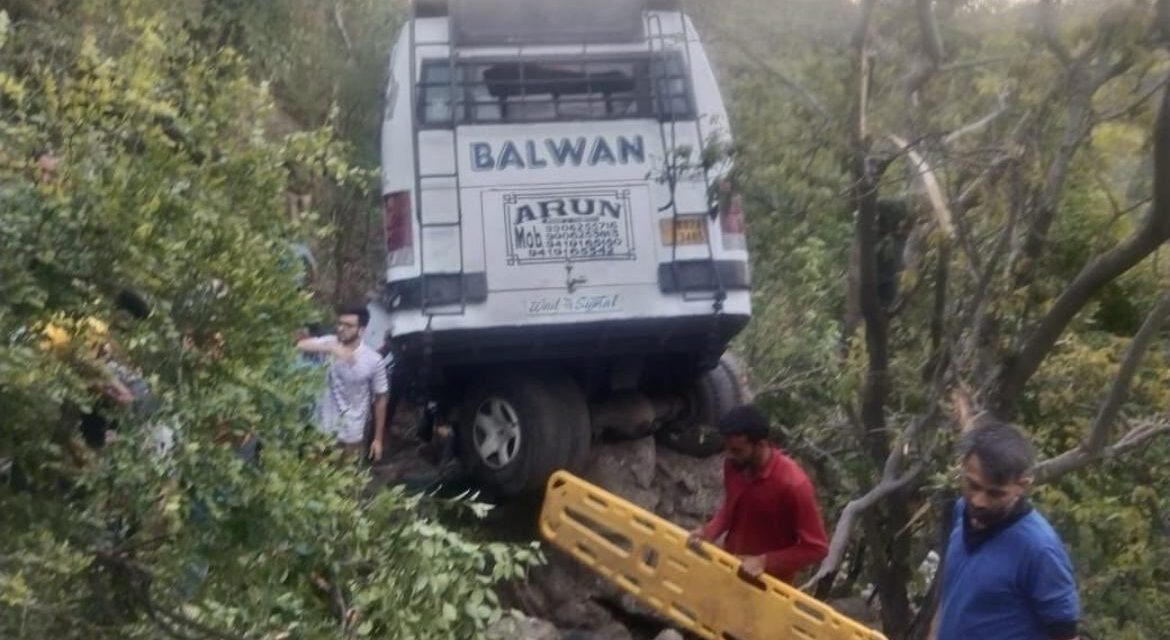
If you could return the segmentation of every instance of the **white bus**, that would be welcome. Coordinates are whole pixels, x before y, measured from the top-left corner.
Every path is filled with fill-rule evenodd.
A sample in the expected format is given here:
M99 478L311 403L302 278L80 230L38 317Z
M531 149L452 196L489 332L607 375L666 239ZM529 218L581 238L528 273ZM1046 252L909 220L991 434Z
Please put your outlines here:
M506 496L539 488L552 470L583 465L592 439L611 433L633 436L660 430L664 439L688 450L713 449L712 440L691 437L747 394L734 366L720 355L750 317L750 277L740 202L727 185L725 161L718 159L730 140L727 117L713 70L690 20L679 8L661 0L416 0L392 52L382 138L383 192L387 270L381 303L392 321L399 384L410 385L412 395L434 401L455 424L463 458L482 485Z

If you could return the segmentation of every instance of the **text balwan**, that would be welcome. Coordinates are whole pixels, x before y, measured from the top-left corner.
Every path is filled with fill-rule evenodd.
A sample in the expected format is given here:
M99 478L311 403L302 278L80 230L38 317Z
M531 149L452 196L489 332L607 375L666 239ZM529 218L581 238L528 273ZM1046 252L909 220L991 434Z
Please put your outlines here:
M532 139L521 141L505 141L501 143L475 142L470 145L471 168L476 171L500 171L512 169L541 169L549 167L613 166L645 163L645 143L641 134L629 137L619 135L612 141L603 136L568 138L557 138Z

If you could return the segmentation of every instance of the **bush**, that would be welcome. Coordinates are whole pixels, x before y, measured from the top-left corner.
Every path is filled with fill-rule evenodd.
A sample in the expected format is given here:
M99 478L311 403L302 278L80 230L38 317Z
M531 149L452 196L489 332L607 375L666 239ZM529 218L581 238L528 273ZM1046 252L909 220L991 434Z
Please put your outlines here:
M243 59L228 48L209 52L175 25L130 3L87 3L97 21L78 19L76 31L10 21L0 12L0 490L0 634L5 638L316 637L468 638L500 615L493 584L519 576L539 558L535 548L473 543L438 523L432 508L396 490L362 500L362 474L334 460L327 445L306 422L304 408L314 392L314 376L294 363L289 336L313 313L286 248L319 226L312 213L288 212L286 193L323 181L357 187L369 185L370 172L347 165L345 148L328 129L271 139L265 128L273 107L266 89L250 80ZM151 401L112 411L120 425L115 439L98 454L79 443L76 417L96 405L99 364L94 349L103 345L150 388ZM150 303L150 316L137 321L116 306L117 293L129 286Z

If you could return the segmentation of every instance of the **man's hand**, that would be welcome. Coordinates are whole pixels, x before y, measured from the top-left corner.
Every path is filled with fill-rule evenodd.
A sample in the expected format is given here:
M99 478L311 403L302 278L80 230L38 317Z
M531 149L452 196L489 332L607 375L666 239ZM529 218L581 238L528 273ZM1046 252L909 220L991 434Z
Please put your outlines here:
M707 541L706 537L704 536L701 528L698 528L690 532L686 542L686 546L691 549L696 551L700 550L703 542Z
M385 428L388 399L387 394L380 393L375 396L374 403L374 433L369 452L369 459L376 463L380 461L382 457L385 434Z
M766 557L763 555L758 555L754 556L740 556L741 563L740 570L752 578L758 578L764 573L766 566Z
M106 396L110 398L119 405L124 406L130 405L134 400L134 395L127 385L116 378L112 378L107 380L103 390Z

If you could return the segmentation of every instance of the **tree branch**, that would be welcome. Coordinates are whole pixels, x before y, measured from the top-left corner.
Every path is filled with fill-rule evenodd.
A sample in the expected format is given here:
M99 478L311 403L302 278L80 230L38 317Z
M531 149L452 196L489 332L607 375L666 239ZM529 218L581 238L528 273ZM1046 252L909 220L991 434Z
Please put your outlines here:
M1091 101L1096 89L1084 86L1083 75L1070 71L1068 105L1066 109L1064 131L1059 145L1046 173L1034 216L1027 230L1019 256L1019 263L1015 265L1017 286L1023 286L1029 282L1037 260L1045 248L1049 232L1058 212L1060 197L1065 187L1072 161L1092 130L1094 124Z
M887 458L888 439L885 433L885 406L889 360L888 317L879 295L877 267L878 221L878 184L885 165L879 167L871 156L866 117L869 86L869 23L877 0L867 0L863 8L863 18L855 40L857 98L854 106L852 140L853 153L852 164L854 183L851 190L851 199L857 214L855 234L859 265L858 290L860 311L864 321L868 360L867 370L862 390L861 415L867 445L874 465Z
M1153 204L1141 227L1122 243L1088 263L1055 302L1026 340L1018 355L1005 366L996 385L996 410L1004 417L1011 417L1023 388L1035 373L1069 323L1092 299L1100 289L1138 264L1170 238L1170 180L1155 179ZM1154 176L1170 176L1170 86L1163 90L1163 96L1154 132Z
M941 65L945 57L945 53L942 38L934 15L933 6L934 0L916 0L916 12L922 37L923 47L926 53L936 65Z
M1034 481L1039 484L1050 483L1069 473L1082 469L1100 460L1115 458L1144 447L1152 440L1170 434L1170 424L1164 423L1146 425L1133 429L1114 444L1095 452L1088 451L1085 447L1079 447L1039 463L1034 470Z
M1100 89L1133 65L1134 57L1126 52L1113 64L1094 63L1094 56L1108 57L1110 40L1101 34L1097 39L1074 57L1066 67L1066 78L1063 84L1067 86L1064 133L1056 154L1048 169L1037 207L1037 212L1030 226L1020 255L1023 259L1017 266L1017 286L1023 286L1030 282L1037 261L1048 239L1048 235L1055 219L1073 159L1086 140L1090 137L1097 122L1093 107L1093 100Z
M945 73L977 67L1010 62L1014 59L1010 56L992 56L988 57L969 60L962 60L940 66L939 72Z
M1156 8L1155 28L1160 32L1165 44L1170 44L1170 0L1158 0Z
M936 256L934 293L930 325L930 349L927 363L939 363L943 357L943 338L945 333L951 256L951 243L940 243Z
M353 631L352 623L354 614L347 603L339 580L335 578L331 581L314 571L310 576L310 580L323 596L331 598L336 608L336 614L340 623L341 637L350 637Z
M859 498L853 499L846 505L839 518L829 545L829 552L812 578L800 588L807 590L827 576L837 571L843 561L849 540L857 526L860 516L886 498L908 486L920 476L925 467L919 459L899 476L899 471L910 449L910 444L918 441L925 427L935 424L942 413L941 400L947 382L946 367L938 365L933 385L929 411L917 418L901 432L885 461L880 482ZM921 459L929 459L930 455L923 455Z
M1106 112L1097 115L1096 120L1098 122L1108 121L1131 116L1170 82L1170 75L1166 75L1128 104Z
M154 623L156 627L169 637L175 640L202 640L196 636L188 635L174 625L157 611L151 607L147 607L146 612L147 617Z
M109 568L120 577L120 587L124 588L134 599L143 612L166 634L178 640L199 640L207 638L218 640L244 640L241 636L213 628L179 611L172 610L168 607L159 606L151 592L153 577L148 570L130 558L121 550L116 551L99 550L95 551L95 562Z
M905 82L907 95L913 96L937 73L945 56L942 40L933 11L933 0L915 0L916 15L921 36L922 50L923 55L918 56Z
M952 213L944 197L937 173L930 163L907 142L896 135L890 135L889 138L905 152L913 171L910 177L917 177L921 182L934 216L935 222L950 241L955 238L955 227Z
M1090 452L1099 452L1106 444L1111 434L1112 427L1124 404L1128 399L1133 380L1145 354L1170 315L1170 293L1165 293L1158 301L1150 312L1130 344L1121 366L1113 382L1110 392L1102 406L1090 430L1090 434L1083 446Z
M980 351L980 346L988 321L989 294L996 270L1000 269L1011 243L1019 213L1020 205L1013 203L1009 208L1008 219L985 267L978 277L975 294L970 301L970 306L961 326L970 330L957 356L959 371L967 371L972 359L979 365L981 361L976 358Z
M909 142L896 135L890 134L889 138L900 150L906 153L910 163L921 181L934 214L936 222L949 239L955 239L955 228L952 214L946 202L935 171L927 160L912 147Z
M944 145L948 145L952 144L964 136L980 131L998 119L1008 111L1008 94L1000 94L998 98L998 104L996 108L981 119L963 126L957 129L944 137L942 141Z
M1008 164L1018 161L1023 153L1019 150L1022 145L1016 144L1000 153L959 195L956 200L955 207L961 211L972 206L975 190L985 182L996 177ZM1009 144L1015 142L1022 134L1025 128L1033 118L1033 112L1029 109L1020 118L1013 127L1012 131L1006 140Z
M924 468L920 463L916 463L901 477L884 480L861 497L850 501L842 511L830 542L828 554L819 567L815 575L800 588L807 591L823 578L838 570L843 561L849 541L858 523L860 516L890 495L904 488L918 477Z
M1039 28L1044 44L1063 66L1068 67L1072 66L1074 62L1073 57L1059 36L1057 9L1058 5L1056 0L1043 0L1038 7Z
M1035 474L1038 481L1049 482L1100 459L1120 455L1170 430L1170 425L1163 424L1143 426L1132 430L1112 446L1107 446L1115 422L1128 398L1133 380L1145 354L1170 316L1170 292L1166 292L1158 301L1131 342L1108 395L1089 430L1088 438L1075 448L1037 465Z
M335 2L333 8L333 15L335 24L341 36L347 52L350 61L354 60L354 45L344 21L340 2Z

